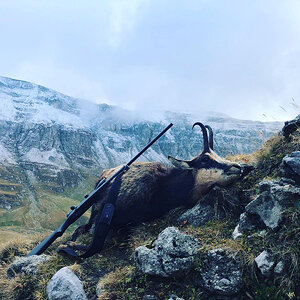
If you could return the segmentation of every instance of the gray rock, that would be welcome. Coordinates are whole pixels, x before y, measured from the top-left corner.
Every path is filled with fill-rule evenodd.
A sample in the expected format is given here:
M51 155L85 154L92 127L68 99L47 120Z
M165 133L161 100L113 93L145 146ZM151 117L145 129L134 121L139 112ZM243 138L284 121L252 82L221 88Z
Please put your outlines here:
M145 295L143 298L143 300L158 300L158 298L154 295Z
M43 254L41 255L34 255L26 257L17 257L7 270L7 274L10 278L14 277L18 274L22 273L28 275L34 275L38 273L38 268L40 264L45 262L49 260L50 256Z
M178 224L184 224L186 223L195 227L203 225L209 221L217 219L222 219L226 217L227 211L234 213L238 208L240 204L240 200L238 195L227 188L223 188L216 186L207 194L192 208L188 210L178 218Z
M285 266L285 265L283 261L279 261L276 265L274 269L274 273L277 275L281 275L283 273Z
M257 216L249 213L242 213L240 216L239 226L239 230L240 232L244 232L248 230L252 230L256 228L259 222L259 220Z
M300 181L300 151L297 151L293 152L289 155L287 155L283 158L282 165L282 171L285 177L291 178L297 181Z
M264 181L260 183L260 195L245 207L245 213L241 214L239 223L234 233L234 237L246 232L255 229L262 229L266 227L272 229L278 228L282 219L283 212L289 207L293 206L296 202L300 200L300 188L293 185L294 181L287 179L282 179L278 180Z
M235 228L232 234L232 238L235 240L241 238L243 234L240 230L240 225L238 224Z
M150 249L144 246L138 247L135 251L134 257L136 265L142 272L146 274L164 277L183 276L189 272L193 265L194 260L194 256L197 252L200 246L196 239L188 235L180 233L178 229L174 227L169 227L160 233L157 239L154 243L154 247Z
M294 132L299 128L300 128L300 116L299 114L296 118L290 121L286 121L284 126L282 130L283 134L286 138L288 138L290 134Z
M255 261L258 267L262 274L263 275L266 277L270 277L275 263L274 263L272 255L267 251L266 250L261 253L255 259Z
M102 289L101 280L100 280L97 285L96 288L96 296L99 297L101 295L102 291Z
M198 203L192 208L188 210L183 214L179 217L178 222L180 224L182 224L186 222L190 225L196 226L200 226L203 225L209 221L215 219L215 212L213 206L202 202L201 200L199 203Z
M51 279L48 284L47 288L47 292L49 300L88 300L84 290L82 282L78 278L72 271L69 267L64 267L57 272Z
M274 230L277 226L278 228L279 223L281 220L281 216L283 212L283 208L278 201L277 202L273 195L268 192L263 192L254 200L247 205L245 209L248 217L250 215L257 215L259 216L261 221L268 227Z
M201 269L200 274L202 278L202 284L205 289L212 293L222 295L233 295L239 292L243 286L242 275L242 270L240 262L237 257L237 253L229 250L220 248L209 251L207 258L204 262L204 267Z
M183 300L185 299L181 298L176 295L172 294L173 295L170 295L168 300Z

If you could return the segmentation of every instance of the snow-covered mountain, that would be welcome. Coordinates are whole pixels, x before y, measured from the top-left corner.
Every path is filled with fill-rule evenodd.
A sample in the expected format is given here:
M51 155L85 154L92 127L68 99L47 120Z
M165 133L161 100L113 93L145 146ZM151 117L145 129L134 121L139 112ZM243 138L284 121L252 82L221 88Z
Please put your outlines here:
M91 102L70 97L50 89L28 82L0 77L0 167L19 170L10 174L0 170L1 179L7 184L2 184L2 191L13 188L6 182L26 182L26 189L34 190L36 185L40 184L58 192L69 186L75 186L84 179L85 174L90 173L99 175L102 169L118 165L128 161L170 122L174 123L172 129L147 151L142 160L167 162L166 156L170 155L187 160L200 152L202 148L202 135L200 129L190 129L193 123L199 121L209 125L213 128L215 135L215 149L221 155L252 152L261 146L269 137L282 128L282 122L272 122L266 123L233 119L222 114L212 113L201 116L181 113L167 112L156 114L131 112L117 107L104 104L96 104ZM22 200L11 200L12 192L6 194L1 192L1 180L0 182L0 206L10 208L19 205Z

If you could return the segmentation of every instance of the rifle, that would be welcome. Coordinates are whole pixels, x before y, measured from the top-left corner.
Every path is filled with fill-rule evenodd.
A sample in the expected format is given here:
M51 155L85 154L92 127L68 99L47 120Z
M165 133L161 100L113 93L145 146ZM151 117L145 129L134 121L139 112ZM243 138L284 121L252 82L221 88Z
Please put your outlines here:
M163 135L174 125L171 122L169 125L133 158L125 165L113 175L108 179L103 178L97 185L94 191L89 194L86 199L81 202L77 207L71 207L71 211L67 214L67 218L63 224L49 236L45 239L26 256L39 255L45 251L58 237L62 236L68 227L72 224L88 210L98 199L97 195L113 180L121 177L124 173L130 169L130 165L138 158L149 148ZM110 203L106 203L102 211L101 218L103 224L107 226L105 232L108 231L110 223L114 213L115 206Z

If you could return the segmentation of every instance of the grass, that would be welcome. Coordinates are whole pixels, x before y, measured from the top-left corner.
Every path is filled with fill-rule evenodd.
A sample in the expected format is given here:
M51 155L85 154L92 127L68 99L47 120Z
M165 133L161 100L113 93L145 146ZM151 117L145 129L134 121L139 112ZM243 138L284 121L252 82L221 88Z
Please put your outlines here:
M0 197L1 195L16 196L18 192L16 191L10 191L0 190Z
M7 180L0 179L0 185L9 186L19 186L17 187L23 186L19 183L11 182Z

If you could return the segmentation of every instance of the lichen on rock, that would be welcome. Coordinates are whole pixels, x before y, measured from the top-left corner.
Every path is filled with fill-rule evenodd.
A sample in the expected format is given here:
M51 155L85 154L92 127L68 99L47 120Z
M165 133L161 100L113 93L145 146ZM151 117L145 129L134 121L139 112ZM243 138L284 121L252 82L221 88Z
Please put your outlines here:
M157 239L154 243L154 247L150 249L145 246L138 247L135 251L134 257L136 265L142 272L146 274L164 277L183 276L189 272L193 265L194 259L194 255L197 253L200 246L196 239L188 235L182 233L175 227L169 227L160 233Z
M202 279L202 284L205 289L212 293L222 295L233 295L239 292L243 286L242 275L242 269L240 261L237 256L237 253L231 250L219 248L209 251L203 267L200 271L200 275Z

